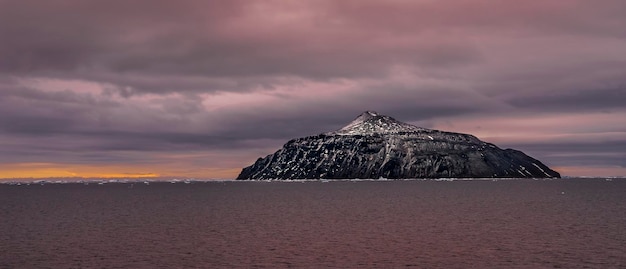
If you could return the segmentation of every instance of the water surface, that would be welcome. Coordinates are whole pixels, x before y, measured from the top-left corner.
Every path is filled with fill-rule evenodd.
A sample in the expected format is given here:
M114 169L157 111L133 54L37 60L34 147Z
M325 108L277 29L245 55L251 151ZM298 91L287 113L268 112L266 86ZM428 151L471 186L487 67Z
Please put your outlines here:
M626 179L562 179L553 180L448 181L306 182L214 182L172 183L64 184L0 185L0 268L186 268L279 267L396 268L403 267L426 268L626 268Z

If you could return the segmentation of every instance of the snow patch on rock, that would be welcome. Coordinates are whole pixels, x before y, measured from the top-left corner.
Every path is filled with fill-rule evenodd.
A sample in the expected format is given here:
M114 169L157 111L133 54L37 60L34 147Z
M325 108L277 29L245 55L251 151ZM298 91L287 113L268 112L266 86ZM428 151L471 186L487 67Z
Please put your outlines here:
M430 129L419 127L399 121L389 116L384 115L380 115L376 112L372 111L366 111L360 115L354 120L342 128L336 131L325 133L328 135L361 135L384 134L389 134L405 132L411 132L430 131Z

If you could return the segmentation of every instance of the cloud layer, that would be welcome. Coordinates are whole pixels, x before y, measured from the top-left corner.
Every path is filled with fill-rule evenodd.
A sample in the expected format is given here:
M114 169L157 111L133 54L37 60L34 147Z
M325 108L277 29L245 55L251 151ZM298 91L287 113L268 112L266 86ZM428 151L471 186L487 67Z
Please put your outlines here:
M46 167L51 174L97 175L102 167L109 167L111 174L150 174L203 177L234 177L238 169L275 150L288 139L337 129L364 110L375 110L414 124L451 131L471 133L503 147L516 147L570 175L626 175L626 128L622 121L626 116L626 30L626 4L622 1L527 1L513 2L466 0L452 2L432 1L88 1L68 0L48 1L0 1L0 114L0 169L13 176Z

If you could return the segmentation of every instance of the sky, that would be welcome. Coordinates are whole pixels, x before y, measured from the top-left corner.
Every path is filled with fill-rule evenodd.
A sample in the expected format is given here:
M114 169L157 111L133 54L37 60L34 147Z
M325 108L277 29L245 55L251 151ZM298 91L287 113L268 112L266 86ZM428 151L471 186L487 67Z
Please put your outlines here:
M364 111L372 110L421 127L472 134L499 147L519 149L566 176L626 176L626 15L626 0L528 0L524 1L352 0L247 1L81 0L0 0L0 178L87 177L148 177L235 178L242 168L280 148L287 140L339 129Z

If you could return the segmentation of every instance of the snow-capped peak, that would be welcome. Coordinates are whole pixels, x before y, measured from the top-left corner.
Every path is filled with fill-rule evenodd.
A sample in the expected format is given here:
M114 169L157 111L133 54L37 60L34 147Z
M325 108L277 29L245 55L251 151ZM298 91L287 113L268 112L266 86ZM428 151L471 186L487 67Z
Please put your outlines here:
M361 114L361 116L362 116L366 114L375 117L373 116L378 116L378 113L374 111L367 111Z
M326 134L343 135L356 135L379 134L385 134L403 132L412 132L428 130L424 128L419 127L399 121L389 116L379 114L373 111L366 111L360 115L354 120L342 128L336 131L328 133Z

